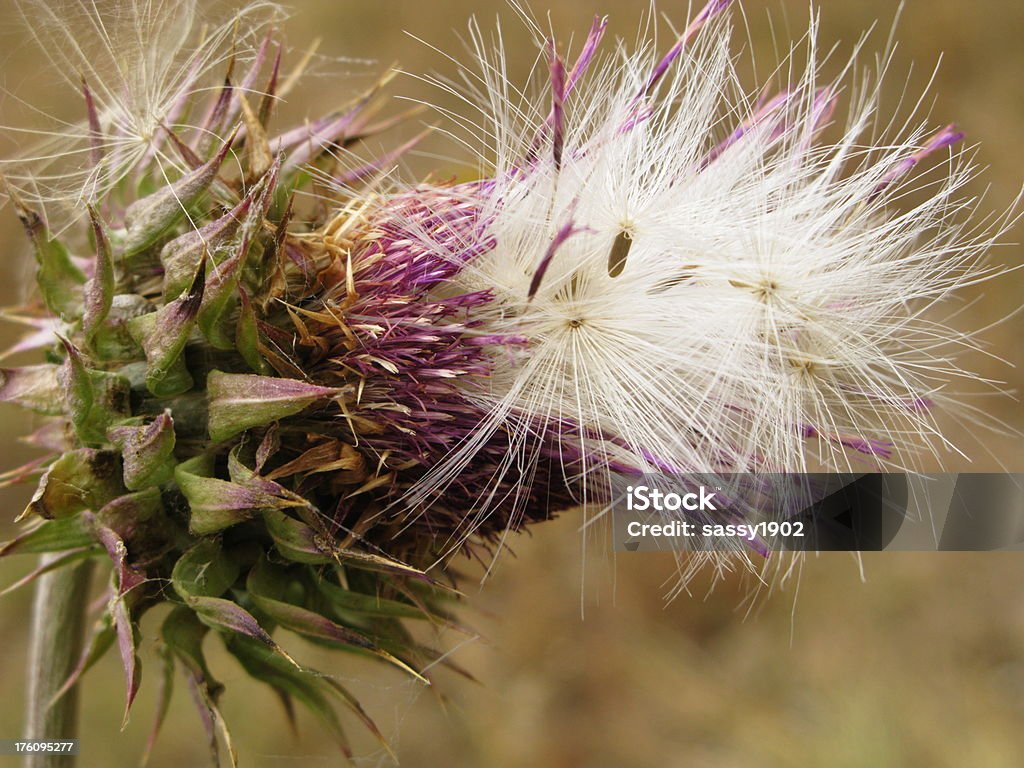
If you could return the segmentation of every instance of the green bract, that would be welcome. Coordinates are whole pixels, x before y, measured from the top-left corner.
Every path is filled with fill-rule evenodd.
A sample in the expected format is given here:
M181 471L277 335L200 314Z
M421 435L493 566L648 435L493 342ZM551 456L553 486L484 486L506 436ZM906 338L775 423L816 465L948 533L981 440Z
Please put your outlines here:
M367 207L349 192L303 216L297 212L296 191L312 187L311 165L326 180L338 172L337 153L378 130L368 122L380 105L377 87L337 113L273 137L270 120L280 78L280 45L270 33L256 47L238 88L232 66L196 128L166 128L132 174L88 204L88 221L57 236L15 189L6 189L36 252L39 300L18 313L54 328L44 362L1 371L0 400L35 411L47 422L34 439L49 454L8 477L37 480L38 488L23 514L26 530L0 549L0 555L63 553L16 584L88 557L112 563L106 606L64 692L116 643L124 665L128 689L125 718L140 685L139 623L146 612L165 602L160 637L168 675L177 666L191 680L215 756L219 734L235 759L218 707L223 688L207 665L203 649L206 636L217 635L250 675L271 686L287 706L295 699L312 710L347 752L345 735L334 709L340 703L377 734L371 718L334 678L307 668L275 639L282 628L320 644L378 658L426 684L422 669L440 657L413 641L401 623L417 619L449 624L442 600L452 593L415 565L436 560L414 537L384 548L394 531L375 537L373 519L381 507L368 494L390 480L393 467L356 449L358 430L374 432L373 419L346 420L360 377L347 384L318 384L303 370L304 348L318 343L295 308L339 275L339 258L350 260L355 240L323 242L324 213L329 207L352 211L346 227L356 239L371 231L357 212ZM183 116L196 110L208 89L196 80L179 106ZM87 122L94 133L116 129L103 126L86 84ZM322 506L325 498L340 506L366 496L357 518ZM97 137L93 162L103 164L103 135ZM305 479L313 475L330 478L326 489ZM261 96L256 110L248 104L255 91Z

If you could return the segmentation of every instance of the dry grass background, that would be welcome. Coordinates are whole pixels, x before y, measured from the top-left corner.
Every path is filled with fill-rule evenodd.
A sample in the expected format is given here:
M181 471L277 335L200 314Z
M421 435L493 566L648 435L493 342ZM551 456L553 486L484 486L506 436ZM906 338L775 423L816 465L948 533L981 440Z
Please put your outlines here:
M799 579L747 612L748 580L730 576L708 595L705 582L667 606L663 597L673 564L647 555L581 561L577 518L569 516L519 539L490 582L471 594L464 616L483 638L443 637L480 685L441 673L439 699L379 667L343 656L325 656L296 640L291 646L302 660L350 681L394 744L403 766L703 767L1020 766L1024 760L1024 560L1013 554L878 554L865 557L862 571L850 555L832 554L808 560ZM1012 0L907 0L889 95L894 104L912 62L911 91L922 88L941 52L946 57L935 84L934 122L957 120L979 144L979 163L992 167L971 191L990 189L982 210L995 211L1012 199L1023 181L1021 150L1024 5ZM285 29L293 46L322 35L324 54L380 62L338 64L338 76L315 79L287 109L298 115L344 101L391 61L412 72L454 72L440 55L402 33L406 29L457 55L456 36L472 12L487 21L500 12L507 20L514 72L525 76L533 51L501 0L430 2L295 0ZM223 703L245 766L334 765L342 761L314 722L300 715L301 738L291 738L276 700L215 652L214 665L229 688ZM141 751L155 703L158 662L149 645L144 650L146 682L128 728L118 733L123 692L118 661L109 656L85 679L82 768L133 765ZM29 596L25 592L0 602L0 738L20 732ZM840 41L847 52L871 21L883 22L868 50L881 50L896 5L886 0L822 1L822 41ZM185 690L180 689L151 765L156 768L205 764L201 729ZM0 57L4 87L20 95L47 94L38 54L22 45L10 18L11 0L0 0ZM950 456L943 463L950 470L1024 469L1020 438L976 434L951 422L948 431L976 461ZM611 13L613 31L630 38L647 2L558 0L550 16L560 35L583 34L593 13ZM801 32L808 14L805 0L744 0L754 47L766 73L774 55L766 15ZM991 348L1018 368L980 357L972 362L979 372L1022 390L1024 320L1020 316L986 334ZM0 212L0 304L16 300L29 260L12 213ZM963 322L980 328L1020 307L1023 280L1018 273L978 289ZM15 441L28 421L7 408L0 415L0 466L11 466L25 454ZM453 150L439 140L409 162L415 172L467 173L439 155ZM1005 397L978 400L991 415L1024 428L1021 404ZM23 489L0 494L0 536L6 535L28 492ZM350 727L364 766L387 762L354 722ZM438 98L410 78L399 78L395 90L416 98ZM0 584L10 583L29 563L0 563ZM1020 265L1022 250L1009 244L994 255L1003 264ZM686 2L663 2L660 9L682 24ZM0 344L13 339L12 328L1 329ZM69 115L78 105L55 105Z

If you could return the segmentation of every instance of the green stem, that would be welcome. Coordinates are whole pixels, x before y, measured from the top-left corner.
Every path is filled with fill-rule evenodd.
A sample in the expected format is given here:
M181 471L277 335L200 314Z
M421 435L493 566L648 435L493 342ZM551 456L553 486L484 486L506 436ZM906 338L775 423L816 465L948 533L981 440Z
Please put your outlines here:
M93 565L91 559L72 566L65 566L41 576L37 581L33 608L28 672L27 703L25 739L65 740L77 738L77 684L51 705L52 696L59 690L73 670L82 651L89 586ZM24 768L71 768L75 762L74 756L35 751L26 755ZM43 555L43 562L54 559L55 555Z

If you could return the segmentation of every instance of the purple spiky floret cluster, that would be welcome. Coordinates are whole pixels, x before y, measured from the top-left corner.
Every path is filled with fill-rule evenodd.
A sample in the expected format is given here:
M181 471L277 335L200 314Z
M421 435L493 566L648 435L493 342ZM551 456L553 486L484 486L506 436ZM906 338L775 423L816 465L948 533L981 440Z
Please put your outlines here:
M534 440L538 449L532 461L513 461L512 437L501 427L481 441L452 479L408 507L393 503L442 460L475 439L488 415L473 394L481 394L493 372L495 358L527 344L524 336L486 333L474 313L493 302L493 292L486 290L443 296L443 289L467 264L496 245L464 189L449 193L421 190L388 199L372 217L374 233L356 246L351 255L351 274L347 265L329 288L301 306L309 334L315 337L302 367L314 382L330 386L360 380L360 390L349 417L356 421L360 447L394 470L393 479L374 494L381 504L408 518L408 524L451 538L453 546L473 532L487 539L579 503L566 476L575 461L566 436L578 431L572 424L537 424ZM339 522L357 513L342 503L334 513Z

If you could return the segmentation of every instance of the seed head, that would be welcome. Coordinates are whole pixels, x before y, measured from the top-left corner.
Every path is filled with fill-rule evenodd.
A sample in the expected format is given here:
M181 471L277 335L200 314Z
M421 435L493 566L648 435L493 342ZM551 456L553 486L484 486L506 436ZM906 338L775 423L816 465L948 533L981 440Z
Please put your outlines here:
M494 299L474 312L483 332L525 339L493 356L487 388L466 393L485 414L476 433L422 479L409 495L415 502L443 492L492 433L507 433L514 456L494 471L496 485L510 467L541 465L555 443L580 498L600 498L610 471L683 472L799 471L913 468L919 454L950 447L935 425L934 410L958 406L946 390L951 379L968 375L955 363L956 348L973 346L971 334L944 325L937 313L951 293L999 271L982 265L983 254L1007 223L965 225L973 204L960 193L974 173L956 126L878 132L877 85L852 105L844 127L834 118L856 61L835 80L824 80L814 20L804 42L806 61L796 46L779 72L794 72L778 91L747 95L736 70L726 1L704 7L665 54L644 45L632 52L623 44L602 55L605 21L597 18L573 64L564 63L554 40L537 37L543 83L531 87L509 81L503 55L471 24L473 59L462 79L477 86L463 98L480 116L476 130L488 181L456 186L434 200L436 218L447 217L450 198L481 222L480 236L452 245L410 219L406 236L421 248L462 265L444 291L489 291ZM898 203L911 190L924 199L905 211ZM827 127L839 138L822 139Z

